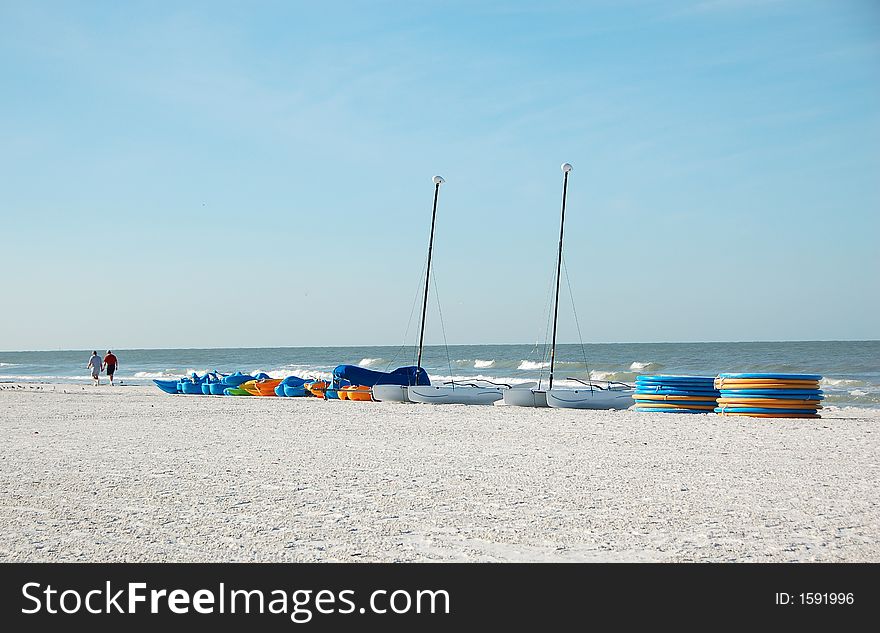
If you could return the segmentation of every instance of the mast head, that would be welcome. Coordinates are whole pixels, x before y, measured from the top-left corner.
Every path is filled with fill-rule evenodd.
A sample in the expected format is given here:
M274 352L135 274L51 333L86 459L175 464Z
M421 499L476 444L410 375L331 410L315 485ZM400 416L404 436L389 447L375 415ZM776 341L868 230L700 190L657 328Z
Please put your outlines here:
M444 183L445 181L442 176L436 175L432 178L433 184L438 185Z
M561 167L562 171L566 173L570 172L573 168L571 164L566 162L561 165Z

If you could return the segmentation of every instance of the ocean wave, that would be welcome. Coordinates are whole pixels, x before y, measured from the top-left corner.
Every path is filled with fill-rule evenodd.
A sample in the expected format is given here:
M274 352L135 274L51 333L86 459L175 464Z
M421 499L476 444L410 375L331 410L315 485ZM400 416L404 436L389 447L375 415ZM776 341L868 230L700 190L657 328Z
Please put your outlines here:
M860 380L846 379L838 379L826 377L819 382L824 387L839 387L843 388L850 387L858 387L865 386L868 384Z
M644 362L636 361L630 364L629 369L634 372L640 372L656 371L663 368L665 366L663 364L654 362Z
M369 367L379 365L384 362L384 358L363 358L357 365L364 367Z
M481 369L492 368L495 364L495 360L485 360L475 359L473 366L476 369Z
M592 380L605 381L634 382L638 374L634 372L618 371L606 371L594 370L590 372L590 377Z
M0 362L0 367L15 367L20 366L20 364L12 363L8 363Z
M136 372L133 377L141 379L167 379L184 377L187 375L176 372L172 372L170 369L165 371L153 372L144 371Z
M493 376L481 374L475 376L455 375L451 376L447 375L437 375L431 374L430 377L432 384L438 385L452 381L465 384L475 381L486 381L501 385L509 385L513 386L526 383L535 383L537 378L530 378L506 376ZM573 388L583 387L583 384L575 380L569 380L565 378L554 379L554 387ZM546 389L548 385L548 380L546 375L542 383L542 388Z
M333 376L332 372L315 368L308 366L296 366L296 368L287 366L282 368L268 369L256 369L249 373L253 375L260 373L264 373L273 379L282 379L291 376L296 376L302 378L321 380L331 380Z
M526 360L522 360L518 365L517 369L523 371L532 371L537 370L544 369L549 367L549 362L538 362Z
M430 374L429 377L433 384L440 384L451 381L466 383L472 381L487 381L500 384L520 384L530 382L534 382L534 380L518 377L502 377L479 374L475 376L457 375L438 375Z

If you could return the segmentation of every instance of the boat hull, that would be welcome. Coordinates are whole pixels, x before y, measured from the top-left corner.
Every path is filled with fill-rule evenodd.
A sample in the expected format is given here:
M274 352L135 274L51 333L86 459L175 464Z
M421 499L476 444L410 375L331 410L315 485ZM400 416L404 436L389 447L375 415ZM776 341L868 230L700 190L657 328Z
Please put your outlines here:
M526 388L518 388L514 388L508 389L503 392L503 401L505 405L512 406L543 408L549 407L545 390L541 390Z
M546 398L548 406L554 408L592 409L602 410L615 409L620 410L629 408L633 403L632 396L635 390L601 390L579 389L552 389L546 392Z
M381 402L397 402L401 403L412 402L409 398L407 393L408 389L407 386L399 385L374 385L372 389L373 400Z
M413 402L433 404L456 404L479 405L491 405L503 397L502 388L498 387L446 386L408 386L407 391L407 396Z

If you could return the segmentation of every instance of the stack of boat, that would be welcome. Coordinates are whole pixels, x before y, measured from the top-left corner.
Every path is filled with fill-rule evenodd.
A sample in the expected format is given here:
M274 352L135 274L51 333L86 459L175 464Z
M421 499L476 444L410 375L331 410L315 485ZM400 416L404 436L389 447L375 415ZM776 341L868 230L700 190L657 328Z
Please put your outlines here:
M820 375L751 373L722 373L715 379L714 384L720 391L718 406L713 410L720 415L745 416L764 418L818 418L824 396L819 385Z
M715 387L713 377L693 376L684 376L648 375L636 377L636 390L633 396L636 410L651 412L686 413L708 413L714 411L719 393Z

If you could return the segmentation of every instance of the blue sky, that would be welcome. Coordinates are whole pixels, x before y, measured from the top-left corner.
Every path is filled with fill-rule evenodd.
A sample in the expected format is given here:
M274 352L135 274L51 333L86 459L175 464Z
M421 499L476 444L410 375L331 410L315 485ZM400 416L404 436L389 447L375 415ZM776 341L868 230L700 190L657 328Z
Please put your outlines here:
M6 2L0 5L0 254L4 272L0 349L400 344L420 281L429 225L433 174L443 174L435 250L436 278L449 343L533 343L543 329L556 248L562 161L573 162L566 233L566 262L585 341L880 339L880 5L872 1L512 2L180 2ZM561 306L560 339L577 340L567 297ZM426 342L443 342L434 306Z

